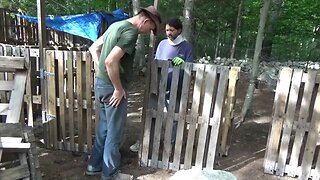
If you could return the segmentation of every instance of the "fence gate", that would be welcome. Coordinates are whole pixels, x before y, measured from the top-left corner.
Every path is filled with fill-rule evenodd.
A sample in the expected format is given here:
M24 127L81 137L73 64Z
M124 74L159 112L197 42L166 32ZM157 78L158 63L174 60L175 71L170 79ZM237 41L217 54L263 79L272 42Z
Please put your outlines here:
M93 81L94 74L91 57L88 51L73 51L51 50L47 50L46 53L47 67L44 76L47 86L47 108L45 118L49 126L46 139L47 146L57 149L81 152L90 152L92 145L92 135L95 131L95 123L97 123L94 112L95 108L94 104Z
M140 165L176 170L183 169L188 169L193 166L203 168L213 169L217 145L221 142L226 142L232 122L233 116L233 108L235 101L235 90L239 72L239 68L230 68L221 66L187 63L178 67L173 67L171 89L168 108L165 108L167 79L168 75L168 71L172 66L170 62L166 61L155 61L152 64L150 88L146 107L144 107L145 115L142 145L140 152ZM183 81L179 113L175 113L178 82L180 74L183 73ZM171 144L171 137L174 120L178 120L176 140L174 145ZM223 125L223 131L219 131Z
M274 174L282 176L286 174L293 177L297 176L302 180L308 179L309 178L318 180L320 177L320 156L319 152L320 128L320 90L319 86L320 80L320 71L309 70L306 74L300 69L283 68L280 73L275 96L273 113L272 118L272 125L269 134L267 148L265 157L264 168L265 173Z

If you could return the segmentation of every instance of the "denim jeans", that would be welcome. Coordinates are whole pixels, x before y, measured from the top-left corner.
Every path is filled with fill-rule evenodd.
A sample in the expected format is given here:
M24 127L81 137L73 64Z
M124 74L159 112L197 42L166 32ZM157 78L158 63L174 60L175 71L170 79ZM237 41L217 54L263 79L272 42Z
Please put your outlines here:
M112 95L114 90L113 85L109 84L98 78L96 78L95 87L95 91L96 99L100 104L100 119L99 124L97 128L95 141L94 146L92 150L92 154L89 161L89 165L90 165L96 169L101 169L104 177L111 177L118 173L118 169L120 165L120 161L121 157L119 150L120 144L123 138L126 124L127 116L127 99L122 99L122 100L118 107L109 106L108 102Z

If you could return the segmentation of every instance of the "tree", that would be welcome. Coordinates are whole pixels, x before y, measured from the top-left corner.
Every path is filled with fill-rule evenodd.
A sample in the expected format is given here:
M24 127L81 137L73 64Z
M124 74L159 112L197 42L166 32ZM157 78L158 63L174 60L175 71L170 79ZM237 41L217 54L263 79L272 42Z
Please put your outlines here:
M243 0L240 0L240 2L238 8L238 13L236 22L236 26L234 34L233 41L230 54L230 59L233 59L234 57L235 49L236 45L237 37L239 33L240 24L241 20L242 8Z
M263 6L261 9L260 15L260 19L256 41L254 56L253 61L252 70L251 74L248 88L244 103L242 108L241 117L241 118L237 126L238 128L244 120L247 115L248 110L251 108L251 105L255 88L259 67L259 56L261 52L264 33L266 21L267 20L268 12L271 0L263 0Z
M183 27L183 34L186 39L190 42L192 43L193 41L193 34L194 30L193 23L194 16L193 18L194 1L195 0L185 0L183 15L184 16Z

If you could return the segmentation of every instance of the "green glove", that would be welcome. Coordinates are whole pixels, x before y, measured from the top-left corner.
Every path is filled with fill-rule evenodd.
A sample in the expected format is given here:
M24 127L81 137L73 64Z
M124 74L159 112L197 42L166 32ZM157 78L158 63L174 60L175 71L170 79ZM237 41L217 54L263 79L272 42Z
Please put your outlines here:
M178 57L174 57L172 60L172 62L173 66L177 66L180 65L185 62L182 58Z

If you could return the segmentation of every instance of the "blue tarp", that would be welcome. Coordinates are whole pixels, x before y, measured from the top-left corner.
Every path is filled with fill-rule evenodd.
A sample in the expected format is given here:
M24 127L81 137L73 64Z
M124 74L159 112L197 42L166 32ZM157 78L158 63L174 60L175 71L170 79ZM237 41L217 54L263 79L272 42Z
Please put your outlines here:
M94 41L98 38L99 32L104 21L107 21L108 25L112 24L114 22L126 19L130 16L120 9L119 9L112 12L112 14L108 13L100 12L95 12L88 14L67 15L65 16L46 16L46 26L55 30L64 32L83 37ZM37 17L21 15L22 14L16 14L19 16L31 22L36 23L38 21Z

